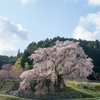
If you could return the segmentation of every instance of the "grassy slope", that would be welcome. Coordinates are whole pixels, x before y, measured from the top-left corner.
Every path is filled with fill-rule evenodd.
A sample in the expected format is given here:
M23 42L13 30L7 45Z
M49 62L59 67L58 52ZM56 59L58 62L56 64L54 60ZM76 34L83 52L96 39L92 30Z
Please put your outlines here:
M0 94L0 100L33 100L31 99L26 99L14 96L2 94ZM35 99L34 98L34 100L35 100Z
M78 99L78 100L97 100L100 99L100 83L90 83L94 85L94 89L92 87L90 89L88 89L88 83L87 82L82 82L84 84L84 90L83 90L80 87L81 82L78 82L76 86L75 82L70 81L66 82L66 85L67 85L69 92L78 92L81 93L82 96L83 98L83 99ZM89 98L91 98L89 99ZM94 98L96 98L94 99ZM87 99L86 98L87 98ZM93 99L92 99L93 98ZM71 100L71 99L70 99ZM75 99L74 99L75 100ZM77 99L76 99L77 100Z
M90 88L89 90L88 87L88 83L87 82L83 82L85 88L83 89L85 90L80 89L80 83L76 83L78 84L76 86L75 82L69 81L66 82L68 89L68 91L71 92L77 92L81 93L81 94L83 98L81 99L73 99L75 100L100 100L100 83L91 83L94 85L94 89ZM0 100L33 100L33 99L27 99L13 96L8 95L0 94ZM34 100L37 100L35 98ZM72 100L72 99L68 99L71 100ZM66 100L68 100L67 98Z

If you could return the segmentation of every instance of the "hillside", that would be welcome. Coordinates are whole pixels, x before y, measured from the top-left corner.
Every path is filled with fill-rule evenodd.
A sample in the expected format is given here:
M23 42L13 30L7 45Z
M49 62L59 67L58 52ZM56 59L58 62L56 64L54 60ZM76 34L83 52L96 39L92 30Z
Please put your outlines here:
M9 57L5 56L0 56L0 68L5 62L5 64L10 63L14 64L17 60L18 58L22 57L21 62L22 69L23 68L25 68L25 64L26 62L30 65L28 66L32 66L32 60L31 62L28 58L28 56L30 56L34 51L35 50L40 47L42 48L46 48L54 45L57 40L62 41L68 40L70 41L74 40L73 41L81 43L78 45L82 46L85 52L89 57L93 59L93 63L95 67L92 69L96 72L99 72L100 74L100 42L98 40L94 41L89 41L78 39L80 40L72 39L72 38L70 39L62 37L62 38L58 36L59 37L56 37L52 39L47 39L43 41L39 41L38 43L33 42L29 44L27 48L25 49L24 53L22 53L18 52L17 56L13 57L14 56Z

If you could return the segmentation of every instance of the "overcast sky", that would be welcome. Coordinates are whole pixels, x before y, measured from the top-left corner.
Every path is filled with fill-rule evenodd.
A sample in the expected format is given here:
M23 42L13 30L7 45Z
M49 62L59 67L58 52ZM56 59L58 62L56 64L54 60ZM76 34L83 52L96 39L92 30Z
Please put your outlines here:
M48 38L53 38L58 36L68 38L73 38L87 40L91 40L95 41L96 39L99 40L100 40L100 0L1 0L0 3L0 55L7 55L9 56L14 55L14 57L17 53L19 48L22 53L25 50L29 43L33 42L37 42L41 40L44 40Z

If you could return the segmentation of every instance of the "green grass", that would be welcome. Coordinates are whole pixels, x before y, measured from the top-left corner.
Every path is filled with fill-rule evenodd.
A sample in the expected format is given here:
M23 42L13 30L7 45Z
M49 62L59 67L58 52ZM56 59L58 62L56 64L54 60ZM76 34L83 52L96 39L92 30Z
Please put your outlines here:
M94 89L92 87L90 89L88 89L88 83L87 82L82 82L82 84L84 84L84 89L83 90L80 87L81 82L78 82L77 85L75 83L74 81L67 81L66 84L67 85L69 92L79 92L82 96L83 99L82 100L85 100L86 99L86 100L92 100L93 97L93 100L97 100L100 99L100 83L90 83L94 85ZM78 100L81 100L81 99L78 99ZM87 98L87 99L86 98ZM90 99L89 99L90 98ZM95 98L95 99L94 98ZM71 100L71 99L70 100ZM74 99L75 100L75 99Z
M82 82L83 85L84 83L84 87L83 91L80 87L81 82L78 82L76 86L76 83L73 81L67 81L66 84L68 88L68 92L72 93L77 92L79 92L82 96L82 98L80 99L64 99L65 100L100 100L100 83L90 83L94 85L94 89L91 87L92 88L88 89L88 83L86 82ZM14 96L7 95L1 94L0 94L0 100L39 100L37 99L27 99ZM62 99L60 99L60 100L64 100Z
M33 100L33 99L25 99L25 98L20 98L21 97L11 96L11 95L0 94L0 100ZM35 99L34 100L35 100Z

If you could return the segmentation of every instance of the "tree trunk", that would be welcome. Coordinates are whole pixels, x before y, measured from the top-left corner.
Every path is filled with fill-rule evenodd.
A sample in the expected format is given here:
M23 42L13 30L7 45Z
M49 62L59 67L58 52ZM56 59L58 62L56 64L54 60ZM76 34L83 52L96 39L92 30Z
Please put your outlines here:
M55 91L58 92L67 92L68 91L64 81L60 75L58 75L57 78L57 82L55 84Z

